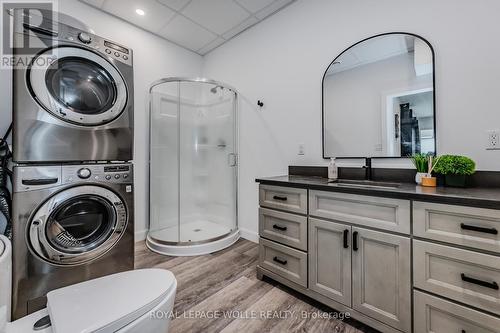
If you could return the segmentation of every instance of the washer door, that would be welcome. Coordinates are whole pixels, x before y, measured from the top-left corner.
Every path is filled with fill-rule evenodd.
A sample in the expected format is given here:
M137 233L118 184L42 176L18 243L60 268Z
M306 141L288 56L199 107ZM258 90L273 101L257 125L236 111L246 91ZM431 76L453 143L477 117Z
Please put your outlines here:
M106 124L117 118L123 111L127 102L127 88L122 77L115 67L104 58L95 53L85 49L74 47L62 47L47 50L34 58L29 70L28 79L33 95L45 109L58 118L77 125L92 126Z
M76 265L86 263L99 257L107 252L118 242L125 230L127 223L127 215L124 203L113 191L97 186L80 186L68 189L58 193L45 202L35 213L29 224L28 237L32 249L38 256L44 260L57 265Z

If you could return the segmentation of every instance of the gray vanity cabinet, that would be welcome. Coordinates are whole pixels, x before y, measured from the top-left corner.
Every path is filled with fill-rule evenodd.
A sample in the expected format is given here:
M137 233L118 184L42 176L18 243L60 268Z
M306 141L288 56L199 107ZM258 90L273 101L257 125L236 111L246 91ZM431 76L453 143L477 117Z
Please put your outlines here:
M351 305L351 249L349 245L349 240L351 233L351 227L346 225L317 219L309 218L309 288L331 299L350 307Z
M410 201L406 200L284 187L261 185L259 219L260 250L258 270L259 276L267 275L303 293L340 311L348 312L354 317L383 332L411 332L411 274L410 237L400 236L410 232Z
M356 227L353 227L352 262L352 307L360 312L406 332L411 331L411 269L410 238Z
M371 195L334 187L327 183L322 187L317 184L318 180L314 178L309 188L305 188L302 177L298 188L264 185L260 186L260 260L257 268L258 276L267 276L341 312L349 312L351 317L385 333L500 333L500 200L493 206L491 198L500 197L500 190L492 191L478 203L459 201L452 205L458 189L439 189L439 196L425 194L417 188L406 197L399 191L387 196L387 190ZM464 197L471 196L464 190Z

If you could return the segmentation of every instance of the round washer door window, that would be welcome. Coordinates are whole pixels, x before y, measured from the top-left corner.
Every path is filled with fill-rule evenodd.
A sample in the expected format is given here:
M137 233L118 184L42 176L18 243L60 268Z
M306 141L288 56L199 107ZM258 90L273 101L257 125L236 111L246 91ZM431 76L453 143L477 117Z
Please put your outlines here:
M115 83L113 79L105 69L99 65L88 60L74 57L67 57L53 63L47 70L45 79L48 92L61 104L75 112L85 115L95 115L104 113L113 107L117 97L117 91Z
M45 51L34 59L29 71L29 83L36 98L43 107L53 115L63 120L77 125L92 126L106 124L117 118L123 111L127 102L127 89L123 78L114 66L104 58L91 51L74 47L61 47Z
M126 228L127 220L126 210L123 202L115 193L105 188L94 186L81 186L68 189L57 194L51 198L39 208L33 217L29 225L29 239L31 247L38 256L51 263L61 265L75 265L85 263L98 258L112 248L118 241Z
M48 218L45 226L47 239L51 246L60 251L71 253L84 253L100 246L108 239L113 232L116 222L116 213L111 203L99 196L91 195L82 195L77 197L71 198L62 203L52 212Z

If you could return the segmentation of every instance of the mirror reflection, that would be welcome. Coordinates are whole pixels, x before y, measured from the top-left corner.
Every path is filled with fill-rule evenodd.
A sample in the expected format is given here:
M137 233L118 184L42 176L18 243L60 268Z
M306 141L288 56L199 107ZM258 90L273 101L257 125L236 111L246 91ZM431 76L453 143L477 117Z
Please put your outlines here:
M392 33L373 37L356 44L337 57L328 68L323 80L323 157L406 157L416 153L436 153L434 89L434 54L430 44L421 38L410 34Z

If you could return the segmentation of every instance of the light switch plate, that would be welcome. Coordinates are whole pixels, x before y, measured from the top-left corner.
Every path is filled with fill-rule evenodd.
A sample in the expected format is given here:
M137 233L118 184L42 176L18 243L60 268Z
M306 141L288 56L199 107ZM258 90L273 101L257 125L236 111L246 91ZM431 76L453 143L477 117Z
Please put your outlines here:
M500 130L492 130L487 132L487 138L488 138L486 150L500 150Z

